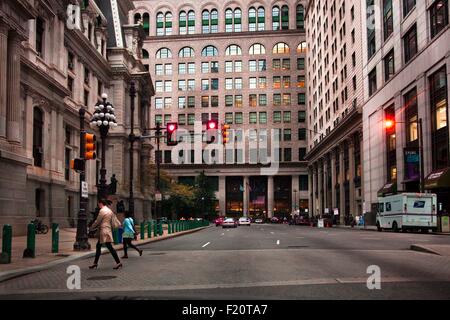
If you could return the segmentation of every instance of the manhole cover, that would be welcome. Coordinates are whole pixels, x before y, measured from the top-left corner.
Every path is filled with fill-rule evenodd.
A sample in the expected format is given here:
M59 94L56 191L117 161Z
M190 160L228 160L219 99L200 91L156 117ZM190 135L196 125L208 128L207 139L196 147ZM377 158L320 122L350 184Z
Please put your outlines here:
M309 246L288 246L288 248L306 248Z
M86 280L93 281L98 281L111 280L117 278L116 276L99 276L95 277L91 277Z

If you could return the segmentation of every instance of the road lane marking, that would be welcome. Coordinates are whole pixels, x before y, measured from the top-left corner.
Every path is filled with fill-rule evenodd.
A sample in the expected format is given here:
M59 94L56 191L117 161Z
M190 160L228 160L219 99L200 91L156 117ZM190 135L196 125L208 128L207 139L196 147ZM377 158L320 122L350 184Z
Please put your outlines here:
M274 234L274 232L269 232L272 234Z
M281 244L280 243L280 240L277 240L277 245Z
M201 247L203 248L209 245L211 243L209 242L208 242Z
M221 236L224 236L225 233L222 233Z

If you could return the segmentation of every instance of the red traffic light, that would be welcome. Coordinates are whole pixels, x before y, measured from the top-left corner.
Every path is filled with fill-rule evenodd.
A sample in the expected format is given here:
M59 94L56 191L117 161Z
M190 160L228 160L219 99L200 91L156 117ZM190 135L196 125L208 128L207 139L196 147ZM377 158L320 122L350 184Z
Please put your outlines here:
M178 128L178 123L168 123L166 128L168 132L172 133L173 132L177 130Z
M208 121L207 125L207 129L210 130L214 130L218 128L218 124L216 120L211 120L209 121Z
M386 129L390 129L394 128L395 124L395 121L392 119L386 119L385 122L385 127Z

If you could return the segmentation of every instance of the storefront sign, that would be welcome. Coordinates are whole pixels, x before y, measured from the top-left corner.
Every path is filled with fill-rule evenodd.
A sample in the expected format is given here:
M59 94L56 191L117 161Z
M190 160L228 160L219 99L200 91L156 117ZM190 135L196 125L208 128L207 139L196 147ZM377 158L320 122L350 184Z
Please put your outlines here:
M405 173L405 177L404 177L406 181L416 181L420 180L420 156L418 148L405 148L404 151Z

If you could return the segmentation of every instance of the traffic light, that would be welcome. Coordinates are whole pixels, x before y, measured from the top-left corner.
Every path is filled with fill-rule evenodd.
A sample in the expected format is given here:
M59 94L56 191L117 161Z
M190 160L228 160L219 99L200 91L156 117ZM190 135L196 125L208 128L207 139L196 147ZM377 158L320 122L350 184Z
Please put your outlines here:
M385 122L385 128L388 130L390 130L394 128L395 126L395 120L391 119L386 119Z
M229 142L229 138L230 132L229 133L230 126L227 124L223 124L222 127L222 141L223 145L225 145Z
M214 143L216 140L218 132L218 121L216 120L209 120L207 123L206 130L207 128L207 141L205 141L209 144Z
M178 142L176 138L176 132L178 128L178 123L172 122L174 123L167 123L166 129L167 133L167 146L175 146L179 143Z
M71 169L77 171L75 172L85 171L85 161L82 159L77 158L77 159L70 160L70 167Z
M93 134L86 133L84 134L85 146L85 150L84 159L87 160L95 160L96 158L96 136Z

